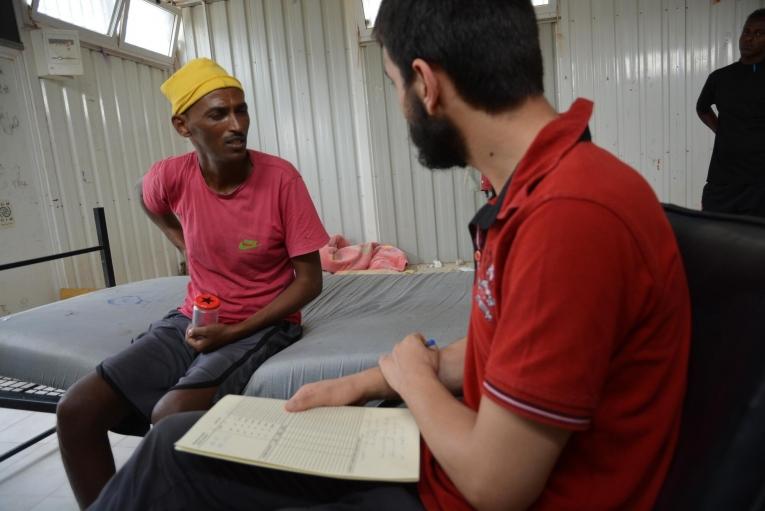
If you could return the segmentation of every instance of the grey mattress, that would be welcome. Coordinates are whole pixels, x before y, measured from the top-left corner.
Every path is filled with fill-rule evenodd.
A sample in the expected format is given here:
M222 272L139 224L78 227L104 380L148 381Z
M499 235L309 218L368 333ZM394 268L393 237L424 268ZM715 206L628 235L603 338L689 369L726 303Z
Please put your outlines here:
M305 334L302 340L270 359L255 372L243 393L287 399L304 383L353 373L374 365L378 357L409 332L418 331L445 344L465 335L470 305L470 292L473 276L469 271L394 275L341 275L325 276L323 294L303 310ZM0 375L65 389L94 368L102 359L127 347L133 337L144 331L150 323L179 305L183 298L187 281L186 277L168 277L121 285L0 318Z

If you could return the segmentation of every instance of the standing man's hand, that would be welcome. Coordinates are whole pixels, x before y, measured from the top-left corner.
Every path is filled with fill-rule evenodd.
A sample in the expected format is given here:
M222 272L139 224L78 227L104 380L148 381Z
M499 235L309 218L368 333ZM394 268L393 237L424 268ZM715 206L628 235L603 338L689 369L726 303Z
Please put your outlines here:
M698 112L699 117L706 126L716 134L719 123L719 120L716 114L711 110L704 112Z
M390 354L382 355L379 359L379 366L385 379L392 389L404 397L407 390L423 378L438 380L438 374L440 358L440 351L434 347L426 347L426 342L422 334L416 333L408 336L396 345Z
M239 339L239 335L235 327L232 325L217 323L211 325L189 328L186 333L186 341L193 349L199 353L205 353L213 351Z

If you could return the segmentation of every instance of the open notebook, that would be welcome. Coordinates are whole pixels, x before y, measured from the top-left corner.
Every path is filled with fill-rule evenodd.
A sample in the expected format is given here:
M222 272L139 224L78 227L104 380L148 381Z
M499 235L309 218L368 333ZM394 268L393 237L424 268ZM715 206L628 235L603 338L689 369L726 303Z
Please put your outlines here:
M401 408L338 407L319 408L297 413L289 413L284 410L284 400L235 395L227 395L217 403L174 445L177 450L242 463L307 474L344 479L407 482L416 482L419 477L419 431L409 410Z

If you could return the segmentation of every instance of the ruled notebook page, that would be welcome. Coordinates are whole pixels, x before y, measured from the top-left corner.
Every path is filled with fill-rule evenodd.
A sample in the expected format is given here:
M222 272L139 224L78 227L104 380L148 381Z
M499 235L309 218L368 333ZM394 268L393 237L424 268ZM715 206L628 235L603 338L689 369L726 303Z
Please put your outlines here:
M419 431L409 410L400 408L328 407L293 413L284 411L285 401L247 396L227 395L202 417L174 446L178 450L226 460L308 474L346 479L409 482L417 482L419 475Z

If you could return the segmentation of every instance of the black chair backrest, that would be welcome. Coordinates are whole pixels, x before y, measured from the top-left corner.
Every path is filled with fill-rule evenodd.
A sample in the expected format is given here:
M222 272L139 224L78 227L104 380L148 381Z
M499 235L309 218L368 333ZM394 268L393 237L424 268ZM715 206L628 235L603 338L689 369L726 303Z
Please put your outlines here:
M692 338L687 391L678 446L671 468L654 511L701 510L762 510L765 485L765 221L754 218L698 212L666 204L665 211L674 230L685 265L692 305Z

